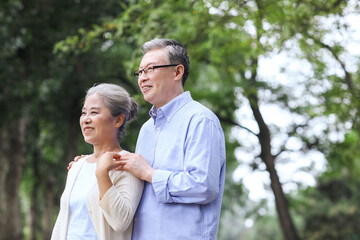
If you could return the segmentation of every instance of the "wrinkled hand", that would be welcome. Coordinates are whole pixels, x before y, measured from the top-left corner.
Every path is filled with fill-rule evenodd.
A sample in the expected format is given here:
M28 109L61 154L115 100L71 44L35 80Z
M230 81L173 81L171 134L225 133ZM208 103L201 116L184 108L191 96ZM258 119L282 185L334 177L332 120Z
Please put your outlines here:
M97 180L99 191L99 199L102 199L106 193L113 185L113 184L109 176L109 171L116 168L120 166L121 163L117 160L121 157L117 152L107 152L103 154L97 159L96 173L95 171L95 173Z
M88 155L82 155L80 156L76 156L73 161L70 162L67 168L67 170L70 170L74 162L76 162L80 159Z
M105 173L104 172L108 173L109 171L121 166L121 162L119 160L121 157L121 155L116 152L107 152L103 154L100 157L97 162L97 167L96 171Z
M136 177L142 180L143 180L147 181L151 183L152 181L152 176L155 170L150 166L148 162L142 155L133 153L127 153L120 156L122 157L118 160L120 164L121 165L115 169L120 170L124 170L129 172Z

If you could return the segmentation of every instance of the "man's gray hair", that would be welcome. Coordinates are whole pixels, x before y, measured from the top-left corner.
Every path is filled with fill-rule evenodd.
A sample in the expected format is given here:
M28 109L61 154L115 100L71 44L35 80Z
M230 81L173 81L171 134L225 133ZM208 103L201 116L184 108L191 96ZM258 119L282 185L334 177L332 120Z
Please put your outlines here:
M184 67L184 73L182 79L182 84L184 88L185 84L185 83L189 74L190 66L190 62L189 57L184 46L182 44L175 40L169 39L161 39L155 38L155 39L145 42L141 48L141 50L144 55L148 52L152 50L164 48L168 49L168 58L169 64L182 64Z

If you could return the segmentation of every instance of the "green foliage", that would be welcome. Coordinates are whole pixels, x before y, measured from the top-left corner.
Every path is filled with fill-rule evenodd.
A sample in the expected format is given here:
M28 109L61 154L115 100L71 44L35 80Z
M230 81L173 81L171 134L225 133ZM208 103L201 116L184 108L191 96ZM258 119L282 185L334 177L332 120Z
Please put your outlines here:
M345 177L353 182L357 180L360 173L360 157L359 153L360 141L360 137L359 132L353 130L345 134L345 138L342 142L331 144L328 155L328 166L326 174L325 172L325 177L337 178L341 177Z
M338 179L334 178L326 178L320 181L315 188L311 189L311 192L307 192L304 200L306 201L302 207L299 207L299 211L303 217L305 223L303 233L304 239L314 239L318 240L325 239L360 239L360 232L358 227L360 223L359 218L359 196L358 189L360 185L358 180L356 183L346 178L342 178Z
M340 142L331 144L326 152L328 161L327 169L318 179L316 187L309 187L300 192L296 198L295 205L298 214L303 217L303 235L304 239L314 239L318 240L325 239L360 239L360 232L358 227L360 223L359 216L359 208L360 196L359 191L360 183L358 179L360 167L359 164L359 133L353 130L345 134L345 139Z
M137 120L128 124L122 146L126 149L133 151L140 126L148 117L149 104L145 102L131 74L137 67L141 58L140 47L143 42L156 37L177 39L187 47L191 62L191 72L185 88L191 91L193 97L212 109L220 118L226 136L227 172L223 211L231 217L247 218L257 216L258 204L248 204L247 192L241 182L234 182L232 174L243 161L235 158L235 150L250 140L245 136L234 136L234 128L249 119L237 119L234 112L254 100L245 98L257 94L260 105L272 103L302 119L300 124L292 124L285 129L271 125L272 136L281 135L285 139L296 137L302 141L301 152L316 148L327 156L328 166L317 187L304 190L300 199L290 203L296 208L305 207L296 215L304 218L304 239L331 239L342 238L357 239L354 230L358 220L354 217L358 214L357 177L360 173L359 135L360 83L359 72L350 72L347 78L327 72L329 67L324 59L324 50L341 66L341 54L346 51L341 42L324 43L324 39L331 29L324 28L319 20L329 17L342 17L349 1L326 0L316 1L307 0L231 1L214 0L202 1L137 1L133 0L100 2L95 0L84 1L58 0L45 3L39 0L27 1L1 1L0 14L0 109L3 114L0 120L0 127L6 126L7 122L20 116L26 116L27 125L26 136L27 151L22 190L22 195L25 200L24 215L38 214L39 219L34 230L39 235L46 227L41 224L41 218L47 212L45 200L48 193L52 191L53 205L57 206L66 173L66 166L73 156L92 152L91 146L83 142L78 123L78 118L85 91L95 83L112 82L124 86L139 103L140 108ZM294 55L310 63L313 71L302 85L310 96L319 100L316 104L305 98L299 99L288 86L260 79L258 75L259 59L294 48L294 44L299 47ZM277 219L273 216L256 217L255 226L247 232L248 239L281 239ZM308 122L320 116L335 116L335 123L327 128L317 136ZM344 129L349 129L342 142L330 141L330 133L336 132L341 135ZM334 235L336 226L346 222L349 227L340 229L338 235ZM334 25L338 30L346 30L347 26L338 21ZM256 160L258 146L250 146ZM327 86L319 92L311 90L317 86ZM286 140L278 148L286 152ZM339 199L330 200L338 195L330 195L334 191L340 195ZM244 207L246 213L240 213L238 206ZM242 218L237 224L244 224ZM236 210L239 214L231 215Z
M246 235L248 240L259 240L264 239L275 240L282 239L281 231L279 228L278 222L277 218L275 214L272 215L270 214L262 216L261 216L256 219L256 224L253 228L249 229Z

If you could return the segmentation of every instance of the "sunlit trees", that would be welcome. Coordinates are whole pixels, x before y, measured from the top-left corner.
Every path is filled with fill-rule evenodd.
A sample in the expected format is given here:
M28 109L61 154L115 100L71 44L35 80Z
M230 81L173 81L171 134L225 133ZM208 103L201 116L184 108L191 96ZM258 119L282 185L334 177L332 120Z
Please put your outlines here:
M257 206L245 204L248 191L232 177L235 168L246 165L255 172L267 172L270 180L269 186L274 195L277 216L284 239L309 238L315 229L312 220L318 217L327 217L315 203L327 202L329 207L356 206L356 197L338 204L327 200L329 196L322 188L339 182L353 191L359 169L358 162L359 108L359 62L355 57L349 66L348 51L342 41L328 37L332 34L345 34L350 30L343 18L351 11L359 13L359 3L350 1L241 0L235 1L210 0L204 1L87 1L52 1L46 4L41 1L7 1L1 3L0 14L2 47L0 51L0 107L3 114L0 120L0 216L13 216L0 219L1 239L22 239L23 233L30 239L48 239L56 213L68 162L76 155L89 152L88 146L83 143L78 126L78 118L83 94L87 88L98 82L116 82L127 88L141 104L138 120L129 125L123 147L133 151L139 126L147 117L148 106L143 99L131 74L137 68L141 55L139 49L142 43L155 37L175 38L186 46L191 60L191 71L185 90L191 90L193 97L211 108L221 120L227 138L227 178L223 211L233 210L231 204L238 204L245 208L247 218ZM283 190L284 183L279 174L279 166L284 163L299 160L292 157L294 152L305 154L313 150L322 152L329 163L325 174L319 178L319 185L300 194L306 200L297 202ZM261 60L278 54L290 54L292 61L300 60L299 68L307 68L307 72L289 72L290 62L281 66L289 84L276 77L260 74ZM308 201L316 211L307 210L302 217L298 209ZM251 155L251 161L245 163L240 153ZM270 113L264 110L270 106L282 111ZM297 219L303 217L301 225L293 224L294 215ZM284 126L278 123L285 118L290 119ZM296 147L290 146L293 141L297 143ZM240 225L244 221L233 221ZM252 114L242 114L245 110ZM235 159L235 149L239 153ZM261 234L266 237L266 229Z

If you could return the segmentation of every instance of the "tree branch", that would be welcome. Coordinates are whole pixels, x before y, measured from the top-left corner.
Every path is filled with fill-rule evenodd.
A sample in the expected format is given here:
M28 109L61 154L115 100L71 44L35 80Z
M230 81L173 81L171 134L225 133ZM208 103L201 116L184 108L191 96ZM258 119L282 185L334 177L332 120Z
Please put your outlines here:
M308 36L309 38L313 40L318 44L329 51L336 60L340 65L345 74L345 82L347 85L350 91L353 93L354 97L356 97L356 92L355 94L356 88L355 90L354 84L352 80L351 73L347 71L345 64L339 57L335 50L330 46L329 45L324 43L320 40L315 38L312 36Z
M247 131L257 137L258 137L258 135L248 128L244 126L239 124L240 123L237 123L230 119L221 117L222 116L218 116L219 120L224 123L235 126L239 127Z

